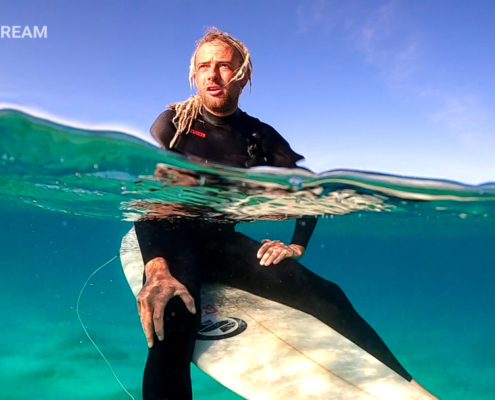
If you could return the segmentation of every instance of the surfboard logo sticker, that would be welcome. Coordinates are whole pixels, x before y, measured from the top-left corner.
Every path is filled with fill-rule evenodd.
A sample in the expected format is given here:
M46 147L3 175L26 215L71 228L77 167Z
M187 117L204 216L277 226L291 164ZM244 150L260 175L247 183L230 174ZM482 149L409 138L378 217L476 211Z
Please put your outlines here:
M196 338L197 340L212 341L227 339L238 335L242 333L246 330L248 325L244 320L234 317L225 317L219 321L213 321L210 319L202 322L200 329L197 333Z
M203 317L207 315L215 314L219 313L219 309L214 305L210 304L206 304L208 305L203 306L201 312L201 316Z

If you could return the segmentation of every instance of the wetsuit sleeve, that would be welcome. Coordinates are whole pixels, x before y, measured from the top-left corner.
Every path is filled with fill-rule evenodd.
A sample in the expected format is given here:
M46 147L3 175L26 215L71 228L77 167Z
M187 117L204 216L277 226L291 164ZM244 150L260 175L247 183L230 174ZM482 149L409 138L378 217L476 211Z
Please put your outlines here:
M264 153L268 156L269 160L268 161L269 165L286 168L297 168L296 162L304 159L303 156L293 151L288 142L272 127L262 122L262 145Z
M151 127L150 132L155 139L159 142L162 147L166 149L170 149L169 145L174 136L176 132L176 129L172 121L175 115L175 112L171 110L166 110L160 114Z
M317 217L304 217L296 220L295 230L290 244L295 244L300 245L307 249L308 244L316 226L318 220Z
M269 159L269 164L275 167L292 168L299 168L295 163L305 158L294 151L286 140L274 129L269 125L263 123L262 132L262 144L264 153L268 155ZM296 219L296 226L292 237L291 244L297 244L307 249L309 241L319 219L312 217L305 217Z
M268 125L263 123L262 130L262 144L264 153L269 157L268 163L272 166L288 168L298 168L296 163L304 158L303 156L293 151L289 144L275 129ZM306 249L317 222L317 218L313 217L306 217L297 219L294 233L290 244L295 244L303 246Z
M138 221L134 223L136 234L140 248L144 264L146 265L148 262L157 257L162 257L167 259L166 248L164 241L164 234L163 236L164 229L163 225L167 221L153 220L145 220L143 221Z

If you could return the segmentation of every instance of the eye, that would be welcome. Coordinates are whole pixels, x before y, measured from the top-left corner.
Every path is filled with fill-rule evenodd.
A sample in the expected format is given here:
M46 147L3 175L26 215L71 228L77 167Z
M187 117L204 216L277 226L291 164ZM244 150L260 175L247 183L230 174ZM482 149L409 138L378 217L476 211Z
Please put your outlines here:
M230 65L228 64L220 64L220 68L225 69L231 70L230 69Z
M206 64L201 64L197 66L197 70L199 71L203 71L207 70L209 66Z

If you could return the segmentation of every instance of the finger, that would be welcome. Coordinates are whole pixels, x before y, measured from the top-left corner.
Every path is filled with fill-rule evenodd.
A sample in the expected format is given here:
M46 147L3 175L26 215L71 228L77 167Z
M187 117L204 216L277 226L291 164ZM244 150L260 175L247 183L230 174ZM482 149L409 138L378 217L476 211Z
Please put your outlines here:
M195 303L193 298L186 289L185 291L179 293L178 296L182 299L185 304L187 308L192 314L196 314L196 310Z
M258 251L257 256L257 258L262 258L263 256L269 248L273 246L272 241L267 241L262 245Z
M156 167L155 172L155 176L159 177L160 178L165 178L169 171L169 169L165 167L156 165L158 166Z
M141 324L142 326L143 332L145 332L144 326L145 327L144 313L140 313L139 315Z
M138 300L137 302L138 306L138 311L141 323L143 327L143 332L144 330L144 314L145 304L142 304L142 300Z
M153 322L154 330L158 338L158 340L162 341L164 337L164 331L163 316L166 303L161 303L157 305L153 313Z
M285 251L283 252L277 256L277 257L273 262L275 265L279 263L286 258L289 257L289 254Z
M265 266L267 266L271 265L274 260L281 254L282 250L278 250L278 248L276 251L275 249L265 263Z
M145 334L146 339L148 343L148 347L151 348L153 345L153 332L154 334L153 325L152 312L149 310L145 310L143 314L142 321L143 330Z
M261 265L266 265L267 260L269 259L274 250L275 249L269 248L265 253L261 259L260 264Z
M257 253L257 258L261 258L269 247L266 242L259 248L259 249Z
M281 243L280 240L278 240L264 239L260 242L264 244L265 243L269 243L276 244Z

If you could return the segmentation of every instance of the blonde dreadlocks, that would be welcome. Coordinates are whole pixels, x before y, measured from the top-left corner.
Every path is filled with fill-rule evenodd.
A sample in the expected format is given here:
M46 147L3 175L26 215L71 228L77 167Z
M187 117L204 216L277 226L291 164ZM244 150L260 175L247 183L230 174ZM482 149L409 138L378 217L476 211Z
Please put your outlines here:
M249 82L251 87L251 75L253 68L249 51L243 43L229 35L227 32L223 32L213 26L207 30L205 34L196 44L195 50L191 58L189 71L189 80L191 88L196 84L194 77L196 71L195 64L195 59L198 49L205 43L216 41L220 41L228 45L241 56L241 60L242 64L236 72L234 76L228 84L236 81L240 81L245 78L247 72L249 72ZM176 114L172 122L173 122L176 128L176 133L171 141L169 145L171 149L176 142L179 136L183 133L188 133L203 104L202 100L199 95L192 95L187 100L168 105L167 108L175 110Z

